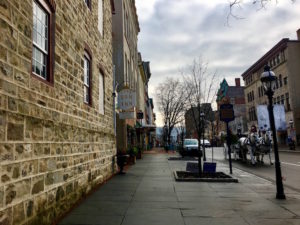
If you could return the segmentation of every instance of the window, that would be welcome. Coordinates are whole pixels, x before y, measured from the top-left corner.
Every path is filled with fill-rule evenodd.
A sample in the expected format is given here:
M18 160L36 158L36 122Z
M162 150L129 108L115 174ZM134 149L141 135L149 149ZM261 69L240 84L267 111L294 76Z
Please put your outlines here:
M90 10L91 8L91 0L84 0L85 3Z
M289 99L289 93L287 93L285 94L286 100L286 111L290 111L291 109Z
M279 78L279 87L282 87L282 75L280 73Z
M284 105L284 95L281 95L281 104Z
M250 109L249 107L248 116L249 114L249 119L250 121L254 121L257 120L257 115L256 114L255 107L251 107Z
M288 78L287 77L284 77L283 81L285 86L286 84L287 86Z
M98 29L101 35L103 36L103 0L99 0L98 3Z
M55 11L55 5L49 5L44 1L33 1L33 39L32 62L32 74L44 81L48 82L53 83L53 67L54 45L51 43L54 43L54 32L52 32L54 24L52 20L53 20L53 15Z
M280 104L280 96L278 96L277 99L277 104Z
M99 77L99 110L100 114L103 114L104 116L104 76L102 72L100 70Z
M91 56L85 50L84 57L84 102L90 105L91 105Z

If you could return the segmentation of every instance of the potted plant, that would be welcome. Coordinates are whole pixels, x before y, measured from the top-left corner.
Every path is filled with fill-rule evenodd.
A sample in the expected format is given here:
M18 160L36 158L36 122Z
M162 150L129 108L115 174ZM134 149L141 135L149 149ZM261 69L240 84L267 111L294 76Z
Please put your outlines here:
M119 174L125 174L125 172L123 172L124 166L126 165L127 161L127 159L129 156L123 152L119 152L118 150L117 157L117 165L119 166L120 170L119 169Z
M142 157L142 151L140 147L134 147L137 148L137 153L136 157L137 159L141 159Z
M128 160L128 164L132 165L135 164L136 160L136 157L138 153L138 151L137 147L132 146L128 146L127 152L129 156Z

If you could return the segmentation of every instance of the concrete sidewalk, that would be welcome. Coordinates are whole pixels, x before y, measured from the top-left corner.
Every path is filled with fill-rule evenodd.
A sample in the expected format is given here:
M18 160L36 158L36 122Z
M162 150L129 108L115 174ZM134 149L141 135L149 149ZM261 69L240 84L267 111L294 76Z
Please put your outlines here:
M86 199L80 206L76 208L63 220L58 224L63 225L141 225L223 225L254 225L258 224L269 225L300 225L300 193L285 189L287 200L275 200L275 186L270 182L240 170L234 169L234 176L239 179L239 183L197 183L175 182L173 175L173 170L185 170L186 161L168 161L169 154L147 154L127 171L127 175L118 175L114 177L97 191ZM227 165L218 164L217 170L228 173Z

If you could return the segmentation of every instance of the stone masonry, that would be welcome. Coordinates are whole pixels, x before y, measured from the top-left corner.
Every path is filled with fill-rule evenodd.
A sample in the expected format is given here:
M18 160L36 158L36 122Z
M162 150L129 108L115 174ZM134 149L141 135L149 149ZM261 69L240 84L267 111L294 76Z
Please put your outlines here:
M109 0L103 0L103 35L98 30L98 1L92 0L90 10L83 0L70 1L60 0L48 0L56 5L55 18L55 50L54 83L50 85L38 79L31 74L32 45L33 4L32 0L0 0L0 176L0 225L13 225L50 224L64 213L95 186L105 181L115 172L116 166L115 160L116 148L113 126L112 69L112 6ZM92 59L92 104L88 105L83 102L83 63L84 51L86 46L90 48ZM104 94L104 115L99 113L99 72L100 68L104 76L105 89Z

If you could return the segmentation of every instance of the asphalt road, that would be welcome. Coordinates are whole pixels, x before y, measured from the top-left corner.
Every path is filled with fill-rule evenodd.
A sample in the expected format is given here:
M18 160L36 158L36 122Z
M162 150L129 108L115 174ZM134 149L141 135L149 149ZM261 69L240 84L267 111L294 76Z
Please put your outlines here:
M283 182L284 186L288 187L292 189L300 192L300 153L296 152L279 152L279 155L281 163ZM243 163L239 161L232 160L233 164L233 167L243 170L251 173L271 181L275 183L275 167L273 163L272 167L269 163L269 157L265 155L264 160L265 164L257 164L253 166L249 163ZM224 158L223 148L214 148L214 159L228 163ZM207 161L211 161L212 154L211 148L207 148L206 151ZM274 163L274 157L272 154L272 160ZM248 159L250 158L248 154ZM234 174L234 168L233 169Z

